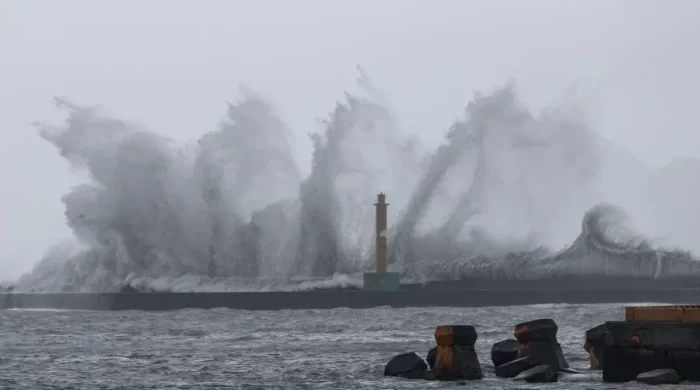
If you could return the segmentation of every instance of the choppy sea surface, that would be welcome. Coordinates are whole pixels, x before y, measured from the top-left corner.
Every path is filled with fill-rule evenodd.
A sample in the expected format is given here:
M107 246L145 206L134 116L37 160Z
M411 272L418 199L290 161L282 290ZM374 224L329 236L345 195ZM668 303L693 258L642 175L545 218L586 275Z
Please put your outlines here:
M623 304L604 305L547 305L475 308L350 309L277 311L187 310L164 312L113 312L38 310L0 310L0 389L432 389L468 388L481 389L608 389L645 387L640 384L602 384L600 372L588 371L587 357L582 347L584 331L605 321L623 319ZM515 323L538 318L554 318L559 325L558 339L572 368L586 370L583 374L563 374L557 384L533 385L495 378L490 358L491 343L511 337ZM473 324L480 335L476 346L485 376L484 380L461 383L445 383L408 380L382 377L384 365L395 354L414 351L424 356L434 344L433 331L438 324Z

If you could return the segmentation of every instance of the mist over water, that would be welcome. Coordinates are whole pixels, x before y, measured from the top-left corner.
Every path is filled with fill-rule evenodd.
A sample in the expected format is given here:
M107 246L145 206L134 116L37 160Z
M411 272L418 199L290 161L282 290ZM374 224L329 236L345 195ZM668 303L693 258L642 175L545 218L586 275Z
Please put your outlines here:
M519 101L512 81L488 93L477 94L449 129L429 129L446 133L441 145L432 151L404 132L384 98L363 72L357 82L362 93L345 95L318 131L310 136L313 152L310 174L304 178L292 155L288 128L264 99L245 87L217 130L203 135L195 145L180 145L151 131L60 98L55 105L67 113L67 121L61 126L39 125L40 136L55 146L62 157L89 174L90 181L64 195L65 214L76 241L53 246L33 270L16 283L20 290L47 291L116 291L127 285L140 290L194 291L215 290L302 289L361 284L361 272L373 269L374 203L378 191L386 192L389 201L390 268L400 272L405 281L443 280L477 276L497 279L532 278L571 274L632 275L653 278L697 272L700 267L688 252L656 249L626 224L628 216L615 205L601 204L597 184L601 166L601 141L588 126L582 111L569 101L534 114Z

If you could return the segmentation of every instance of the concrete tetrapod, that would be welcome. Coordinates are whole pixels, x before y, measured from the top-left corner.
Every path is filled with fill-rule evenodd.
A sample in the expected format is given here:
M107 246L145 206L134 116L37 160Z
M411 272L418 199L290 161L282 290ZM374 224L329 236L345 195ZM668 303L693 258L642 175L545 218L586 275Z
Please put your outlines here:
M516 343L515 348L511 341L505 340L495 344L492 349L492 359L496 368L496 375L500 377L512 378L524 371L540 365L548 365L556 371L564 370L569 368L556 337L558 327L555 321L551 319L539 319L532 321L521 323L515 326L514 334ZM513 348L515 352L515 359L505 362L512 354Z
M464 325L446 325L437 327L435 333L436 346L435 361L433 369L429 375L432 379L441 380L459 380L461 379L472 380L484 378L481 368L474 346L477 339L477 334L474 326Z
M568 369L569 366L565 359L560 345L557 340L557 336L558 327L555 321L551 319L539 319L537 320L521 323L515 326L514 336L521 346L517 357L523 357L528 356L538 365L548 365L558 371L564 369Z

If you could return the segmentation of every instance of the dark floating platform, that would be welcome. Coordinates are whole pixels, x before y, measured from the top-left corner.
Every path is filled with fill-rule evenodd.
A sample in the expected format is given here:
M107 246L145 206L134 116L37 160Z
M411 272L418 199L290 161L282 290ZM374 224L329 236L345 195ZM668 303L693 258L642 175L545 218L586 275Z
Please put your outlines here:
M29 293L10 293L0 294L0 309L22 308L27 309L121 310L136 310L157 311L196 308L201 309L224 308L250 310L317 309L347 308L360 309L384 306L397 308L412 307L467 307L570 303L575 304L658 302L677 304L700 302L700 288L687 289L631 289L627 290L611 289L586 290L576 289L554 291L550 289L510 290L497 289L487 290L413 290L391 291L345 291L341 290L288 292L230 292L184 293L155 292L149 293L59 293L51 294Z

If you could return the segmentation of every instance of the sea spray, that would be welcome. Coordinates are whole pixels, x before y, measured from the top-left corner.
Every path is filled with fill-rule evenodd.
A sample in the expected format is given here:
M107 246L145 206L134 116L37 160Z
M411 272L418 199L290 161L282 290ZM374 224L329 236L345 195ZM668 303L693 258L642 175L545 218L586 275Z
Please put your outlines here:
M420 163L420 155L411 149L411 139L404 135L391 114L371 96L378 94L365 73L361 72L358 83L368 97L346 94L346 101L338 103L330 119L324 122L325 129L323 133L312 134L313 153L311 173L301 188L301 235L294 276L327 277L339 272L345 274L364 269L373 256L374 210L369 201L375 197L378 189L394 194L399 207L403 203L404 193L410 193L416 180L414 174ZM392 217L399 214L393 209Z
M478 94L467 106L464 116L448 130L444 144L429 156L416 140L406 136L364 73L358 81L367 96L347 94L344 102L338 103L321 133L312 134L313 154L310 176L302 179L293 158L284 125L264 99L243 88L240 100L230 105L226 119L216 131L204 135L196 145L178 146L172 141L133 124L108 117L96 109L75 105L61 98L56 105L69 112L65 127L40 126L40 134L74 165L87 171L91 180L65 194L66 218L79 243L55 247L17 284L20 290L49 291L116 291L126 285L141 291L194 291L287 290L361 286L361 273L371 268L373 248L373 200L379 190L388 193L393 269L402 272L406 281L447 280L475 277L494 279L534 279L556 275L589 274L661 277L698 271L697 262L686 252L659 250L612 238L619 230L611 229L621 217L613 206L595 206L587 191L597 175L598 145L583 119L556 107L534 115L517 100L513 82L486 94ZM549 239L573 223L587 208L578 240L560 252L553 252Z
M292 154L288 139L289 131L274 114L270 106L248 88L241 88L243 97L238 103L229 105L227 118L221 125L219 130L207 134L200 139L196 164L197 171L195 177L199 179L202 200L206 203L211 233L209 241L207 274L211 277L218 276L256 277L260 275L260 266L268 272L276 267L268 262L262 263L261 252L265 249L259 247L261 230L255 220L249 224L252 214L266 206L285 199L294 198L300 181L300 175Z

